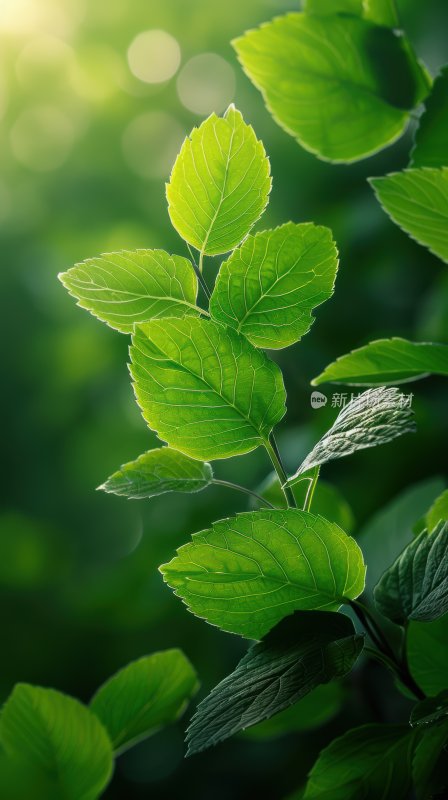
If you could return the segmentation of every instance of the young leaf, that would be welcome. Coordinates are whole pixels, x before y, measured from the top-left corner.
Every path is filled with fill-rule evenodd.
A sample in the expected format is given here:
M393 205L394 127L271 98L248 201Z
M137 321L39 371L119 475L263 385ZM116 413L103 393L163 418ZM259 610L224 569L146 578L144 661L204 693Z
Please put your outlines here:
M403 725L390 725L370 724L353 729L333 741L321 753L310 773L303 800L346 800L350 798L381 798L381 800L407 800L411 787L411 763L416 738L416 734Z
M407 632L407 655L411 674L426 695L434 696L447 688L448 638L448 613L437 620L429 623L418 622L414 621L410 623Z
M269 161L262 144L256 137L252 127L246 124L240 112L231 105L222 119L213 114L191 133L184 143L174 165L169 183L166 188L171 222L181 237L203 254L221 254L230 250L239 244L262 214L267 204L271 185Z
M113 328L124 333L132 332L135 324L161 317L181 317L187 314L197 314L201 311L196 304L198 285L192 265L188 259L158 250L138 250L104 254L97 258L89 259L76 265L58 277L71 295L77 299L77 304Z
M409 169L383 177L370 179L378 200L391 219L418 243L425 246L434 254L443 260L448 262L448 167L439 169L429 168Z
M245 738L257 741L273 740L293 732L299 732L310 731L325 724L340 712L345 694L342 685L335 681L318 686L293 705L288 707L274 716L245 730L241 735Z
M316 445L293 476L289 479L289 483L293 483L307 470L332 460L349 455L359 450L387 443L404 434L415 431L415 424L413 420L413 412L408 408L403 407L398 389L382 387L365 391L358 397L350 401L339 414L333 425Z
M262 93L266 104L274 119L304 147L324 159L336 162L351 162L367 156L390 144L404 132L409 118L408 111L420 103L429 88L428 77L416 60L405 38L384 27L380 27L355 16L319 16L302 13L289 13L248 32L233 42L244 71Z
M375 604L382 614L398 624L403 624L409 619L421 621L433 621L448 611L448 523L442 523L434 533L423 532L407 546L395 562L385 573L375 588L374 595Z
M165 580L194 614L223 629L250 638L259 639L285 616L296 610L336 610L345 602L358 596L364 589L365 569L361 551L355 541L333 523L307 512L290 509L245 513L214 523L210 529L194 534L191 542L180 548L173 560L160 568Z
M312 385L319 385L325 382L332 382L357 386L375 386L397 384L419 379L431 374L438 374L448 376L448 346L434 343L414 343L398 337L376 340L339 358L328 366L321 374L312 381Z
M295 703L317 686L344 675L351 669L363 647L363 637L356 634L351 619L335 612L306 612L297 612L281 621L262 641L252 646L233 672L214 688L210 694L200 703L187 732L188 754L197 753L226 739L238 732L269 718Z
M75 699L54 690L23 684L17 684L3 708L0 720L0 740L4 749L10 757L40 768L52 776L56 776L62 797L72 800L95 800L107 784L112 774L113 766L111 742L102 724L92 712Z
M312 310L332 295L338 264L337 252L330 229L308 223L296 225L290 222L272 230L264 231L248 237L240 247L221 266L210 302L210 312L213 318L243 334L256 346L273 349L279 349L297 342L310 328L314 320Z
M115 754L121 753L138 742L150 736L162 726L167 725L177 720L183 713L189 701L196 692L199 686L195 670L182 652L174 649L156 653L141 658L129 664L118 672L100 687L90 703L90 707L106 728L111 739Z
M426 515L425 520L428 531L433 531L440 521L448 522L448 490L445 490L442 494L438 496L429 510Z
M98 488L110 493L134 499L150 498L168 492L181 492L185 493L201 491L211 484L213 479L212 468L210 464L194 460L180 452L168 447L162 447L144 453L134 461L125 464Z
M421 118L415 136L415 144L411 154L411 167L442 167L448 165L448 66L445 66L435 80L430 94L425 101L425 110Z
M131 369L136 397L148 425L171 446L194 458L208 460L246 453L256 448L265 441L274 426L285 414L285 392L280 369L262 352L254 348L243 336L212 321L191 317L150 322L138 327L130 351L132 363Z
M429 727L440 724L447 721L448 715L448 690L444 690L435 697L428 698L416 704L411 712L410 723L412 727Z
M448 724L446 723L432 727L423 734L417 742L414 755L412 767L415 793L417 800L427 800L431 798L442 800L446 793L447 759L446 746L448 742Z

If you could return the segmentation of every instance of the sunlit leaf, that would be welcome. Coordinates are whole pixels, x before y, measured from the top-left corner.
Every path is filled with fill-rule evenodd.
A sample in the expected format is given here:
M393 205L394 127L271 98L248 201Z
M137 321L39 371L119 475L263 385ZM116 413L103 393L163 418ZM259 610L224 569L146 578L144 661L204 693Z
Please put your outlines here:
M266 207L271 186L270 167L262 143L258 141L251 126L246 125L241 114L232 105L221 119L213 113L199 128L195 128L185 141L174 165L167 191L171 222L183 239L203 253L212 255L227 252L240 243L261 215Z
M200 313L196 304L197 290L197 279L190 261L185 258L167 253L161 250L137 250L111 253L87 260L60 274L59 278L71 295L77 299L77 304L120 332L128 333L133 331L134 323L146 322L150 319L169 316L174 317Z
M425 518L426 526L429 531L433 531L440 521L448 522L448 490L445 490L442 494L438 496L427 513Z
M390 27L398 27L398 21L394 3L396 0L363 0L364 17L379 25L382 25Z
M238 732L269 718L295 703L319 685L344 675L350 670L363 647L363 637L356 634L351 620L342 614L327 612L298 612L283 620L260 642L252 646L233 672L217 685L207 697L200 703L187 732L188 754L197 753L226 739Z
M332 426L315 446L294 475L288 481L292 483L299 478L302 474L313 467L341 457L349 455L359 450L387 443L404 434L415 431L415 425L412 411L402 403L398 389L383 387L369 390L349 402L339 414Z
M342 736L332 741L330 745L323 750L311 771L303 800L342 800L368 798L382 798L382 800L407 800L411 786L411 768L413 751L417 735L404 725L389 725L371 724L352 729Z
M361 551L355 541L333 523L307 512L292 510L266 510L242 514L214 523L210 529L194 534L191 542L180 548L172 561L160 567L164 579L194 614L225 630L258 640L285 616L296 610L336 610L345 602L358 596L364 588L365 569Z
M375 604L382 614L398 624L403 624L409 619L424 621L433 621L448 611L448 523L441 523L438 529L430 534L425 531L409 544L394 563L385 573L375 588L374 593Z
M198 689L198 683L195 671L185 655L179 650L168 650L143 657L129 664L113 676L97 691L90 704L91 709L101 721L109 733L115 753L122 752L137 742L149 736L161 727L175 721L184 711L189 701Z
M207 460L227 457L248 452L263 443L276 423L282 418L285 412L285 392L280 370L263 352L253 347L243 336L212 321L191 317L150 322L139 327L134 336L131 351L131 369L137 401L149 426L171 446L195 458Z
M276 121L305 148L325 159L338 162L350 162L367 156L390 144L402 134L408 122L410 110L422 100L428 89L428 77L416 60L405 38L385 27L380 27L356 16L319 16L302 13L289 13L248 32L233 42L243 69L262 93L267 106Z
M411 154L411 167L442 167L448 165L448 67L444 67L434 81L430 95L425 100L425 110L420 120L415 136L415 144Z
M26 684L17 684L2 710L0 721L0 738L2 746L11 757L43 769L51 777L56 776L62 797L72 800L95 800L107 784L111 776L113 767L111 742L102 724L92 712L76 700L52 689L46 689Z
M213 472L210 464L192 459L180 452L167 447L163 447L146 452L133 461L123 465L120 469L108 478L105 483L98 488L110 493L134 499L150 498L168 492L198 492L210 485L213 479Z
M443 260L448 262L448 167L438 169L432 168L409 169L383 177L369 179L383 208L395 223L420 244L424 245L434 254Z
M448 376L448 346L434 343L415 343L396 337L396 338L377 340L338 358L335 362L331 363L321 374L312 381L312 385L318 385L327 382L363 386L387 385L403 383L425 377L430 374L439 374Z
M428 696L436 696L447 687L448 641L448 613L434 622L419 622L413 621L409 624L407 632L407 653L410 670L415 681Z
M332 293L338 264L337 252L330 229L308 223L298 225L289 222L275 229L264 231L248 238L221 266L210 302L210 314L217 320L243 334L256 346L273 349L285 347L299 340L310 328L314 320L312 310L330 297Z

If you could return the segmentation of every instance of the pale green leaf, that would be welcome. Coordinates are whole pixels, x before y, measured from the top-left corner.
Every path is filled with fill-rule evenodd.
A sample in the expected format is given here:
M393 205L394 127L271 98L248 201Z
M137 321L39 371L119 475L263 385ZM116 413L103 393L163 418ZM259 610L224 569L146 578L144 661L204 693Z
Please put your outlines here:
M439 167L448 166L448 66L443 68L435 80L430 94L425 101L425 110L420 120L415 136L415 144L411 154L411 167Z
M398 19L394 4L396 0L363 0L364 17L378 25L382 25L390 27L398 27Z
M443 260L448 262L448 167L444 168L429 168L409 169L383 177L370 179L378 200L391 219L418 243L425 246L434 254Z
M440 527L430 534L423 532L409 544L394 563L384 574L374 590L375 604L382 614L398 624L403 624L409 619L429 622L438 618L448 611L448 523L440 523Z
M233 672L217 685L207 697L200 703L187 732L188 754L197 753L226 739L238 732L269 718L300 700L317 686L345 675L352 667L363 647L363 637L356 634L351 620L341 613L317 612L298 612L282 621L260 642L252 646Z
M332 295L338 264L337 251L329 229L309 223L295 224L290 222L272 230L264 231L249 237L221 266L210 302L210 312L213 318L243 334L256 346L272 349L279 349L298 341L310 328L314 320L312 310Z
M194 460L180 452L168 447L163 447L146 452L133 461L125 464L116 472L107 479L105 483L98 488L110 493L134 499L150 498L168 492L198 492L210 485L213 480L213 472L210 464Z
M427 698L416 704L412 710L410 720L410 724L414 727L428 728L434 725L438 725L447 721L448 715L448 690L444 690L435 697Z
M448 522L448 490L445 490L442 494L438 496L427 513L425 518L426 526L429 531L433 531L440 521Z
M438 374L448 376L448 346L434 343L416 343L397 337L389 339L376 340L339 358L328 366L321 374L312 381L312 385L319 385L325 382L332 382L357 386L368 386L398 384L423 378L430 374Z
M90 707L108 731L115 753L120 753L156 732L159 728L175 721L182 715L189 701L198 689L197 676L190 662L180 650L173 649L146 656L129 664L118 672L100 687L90 703Z
M131 350L131 369L137 401L149 426L171 446L195 458L204 460L222 458L249 452L264 442L274 426L285 414L285 392L280 369L261 351L253 347L245 337L212 321L191 317L150 322L139 327L134 335Z
M172 561L160 567L164 579L194 614L225 630L258 640L285 616L296 610L336 610L345 602L358 596L364 588L365 568L361 551L353 538L348 536L335 524L307 512L290 509L284 510L266 510L242 514L214 523L210 529L194 534L191 542L180 548Z
M330 721L341 709L345 693L340 683L336 682L331 682L318 686L300 700L274 716L245 730L241 735L245 738L258 741L274 740L290 733L309 731L319 727Z
M359 450L387 443L404 434L416 431L411 409L403 406L398 389L382 387L368 390L349 402L339 414L333 425L325 434L302 463L298 470L288 481L292 483L299 479L303 473L312 468L332 460L349 455Z
M0 740L5 751L13 758L42 769L51 777L56 776L61 795L68 800L95 800L106 786L112 774L113 766L111 742L102 724L92 712L75 699L54 690L18 683L3 708L0 720Z
M407 126L410 110L421 102L428 89L428 77L416 60L405 38L384 27L380 27L355 16L319 16L302 13L289 13L248 32L233 42L243 69L263 95L266 105L276 121L304 147L324 159L336 162L351 162L367 156L390 144L401 135Z
M76 265L58 277L72 296L78 300L77 304L113 328L124 333L132 332L135 324L166 316L175 317L200 313L196 301L198 288L197 279L190 261L182 257L169 254L162 250L137 250L104 254L100 257L89 259Z
M407 800L411 787L412 756L416 739L416 734L403 725L390 725L370 724L353 729L333 741L321 753L311 771L303 800L359 800L366 798L386 800Z
M413 775L415 792L417 800L427 800L431 798L442 800L446 794L446 780L448 764L446 746L448 742L448 722L430 728L418 739L413 760Z
M184 143L174 165L167 191L170 219L180 236L204 254L212 255L227 252L239 244L262 214L267 204L271 185L269 161L262 144L256 137L252 127L245 123L240 112L231 105L222 118L213 114L191 133Z
M435 696L448 687L447 665L448 661L448 613L431 623L413 621L409 624L407 632L407 654L411 675L427 696Z

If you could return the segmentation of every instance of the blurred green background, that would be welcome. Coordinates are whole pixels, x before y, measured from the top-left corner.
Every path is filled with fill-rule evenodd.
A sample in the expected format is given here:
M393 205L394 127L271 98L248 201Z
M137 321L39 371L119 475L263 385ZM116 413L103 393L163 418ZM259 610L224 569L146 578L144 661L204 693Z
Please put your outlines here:
M340 248L341 264L334 298L317 311L317 321L302 343L274 355L284 370L289 397L288 414L279 431L279 442L291 470L338 413L330 407L312 410L309 381L333 358L376 337L400 335L413 339L448 341L448 277L446 267L387 220L364 179L406 166L413 131L391 148L355 166L331 166L305 152L273 123L258 94L240 70L229 43L234 35L296 5L266 0L112 2L108 0L0 0L0 248L3 502L0 523L0 585L3 616L0 691L3 700L17 680L52 686L87 701L101 681L132 659L164 647L181 646L198 669L204 693L232 669L245 643L194 618L163 584L157 569L192 532L229 513L247 508L244 498L215 488L194 497L175 495L139 504L94 491L115 468L156 444L135 406L126 365L128 341L76 307L55 276L77 261L115 248L160 247L186 256L185 246L170 226L163 187L184 135L213 110L221 113L233 100L263 140L272 163L273 191L261 228L292 219L330 225ZM261 742L238 738L202 755L184 761L183 732L186 719L120 758L106 798L119 798L282 798L300 784L322 745L334 735L366 720L405 718L405 712L382 668L362 665L354 675L345 710L320 730ZM419 432L377 450L368 450L324 469L324 477L340 489L352 508L359 531L373 514L409 486L446 474L447 388L443 380L432 379L411 385ZM448 58L446 0L402 0L398 8L411 40L433 74ZM215 464L218 476L256 486L270 469L264 453ZM420 485L420 505L428 505L441 483ZM378 536L389 535L380 519ZM209 260L209 276L218 265ZM322 387L331 399L333 387Z

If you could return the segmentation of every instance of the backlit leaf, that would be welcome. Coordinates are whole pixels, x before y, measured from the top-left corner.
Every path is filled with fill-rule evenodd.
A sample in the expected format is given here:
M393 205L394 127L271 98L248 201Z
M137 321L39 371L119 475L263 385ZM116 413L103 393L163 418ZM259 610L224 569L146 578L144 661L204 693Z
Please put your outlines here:
M430 95L425 100L425 110L420 120L415 136L415 145L411 154L411 167L442 167L448 165L448 67L444 67L434 81Z
M281 621L262 641L252 646L233 672L217 685L207 697L200 703L187 732L188 754L197 753L226 739L238 732L269 718L300 700L317 686L344 675L350 670L363 647L363 637L356 634L351 620L342 614L327 612L298 612Z
M407 653L410 670L413 677L422 690L429 696L435 696L447 688L448 640L448 614L447 614L432 622L421 622L413 621L409 624L407 632Z
M429 531L433 531L434 529L440 521L444 521L448 522L448 490L445 490L442 494L438 496L427 513L425 518L426 526Z
M257 140L252 127L246 124L240 112L231 105L222 118L212 114L199 128L195 128L185 141L174 165L167 191L171 222L182 238L204 254L220 254L230 250L240 243L266 208L271 185L269 161L261 142Z
M302 8L309 14L314 14L322 16L332 15L341 13L346 14L352 14L362 16L363 12L363 0L302 0Z
M210 302L210 314L217 320L243 334L256 346L273 349L285 347L299 340L310 328L314 320L312 310L330 297L332 293L338 264L337 252L330 229L308 223L297 225L290 222L275 229L264 231L248 238L221 266Z
M364 17L378 25L382 25L392 27L398 27L398 21L394 3L394 0L363 0Z
M195 458L206 460L226 457L249 452L263 443L276 423L282 418L285 412L285 392L280 369L261 351L253 347L243 336L212 321L191 317L180 319L157 320L138 327L130 351L132 363L131 369L137 401L149 426L171 446Z
M365 568L361 552L356 542L333 523L307 512L290 510L266 510L242 514L214 523L210 529L194 534L191 542L180 548L173 560L160 568L165 580L194 614L227 631L258 640L285 616L296 610L336 610L345 602L358 596L364 588Z

